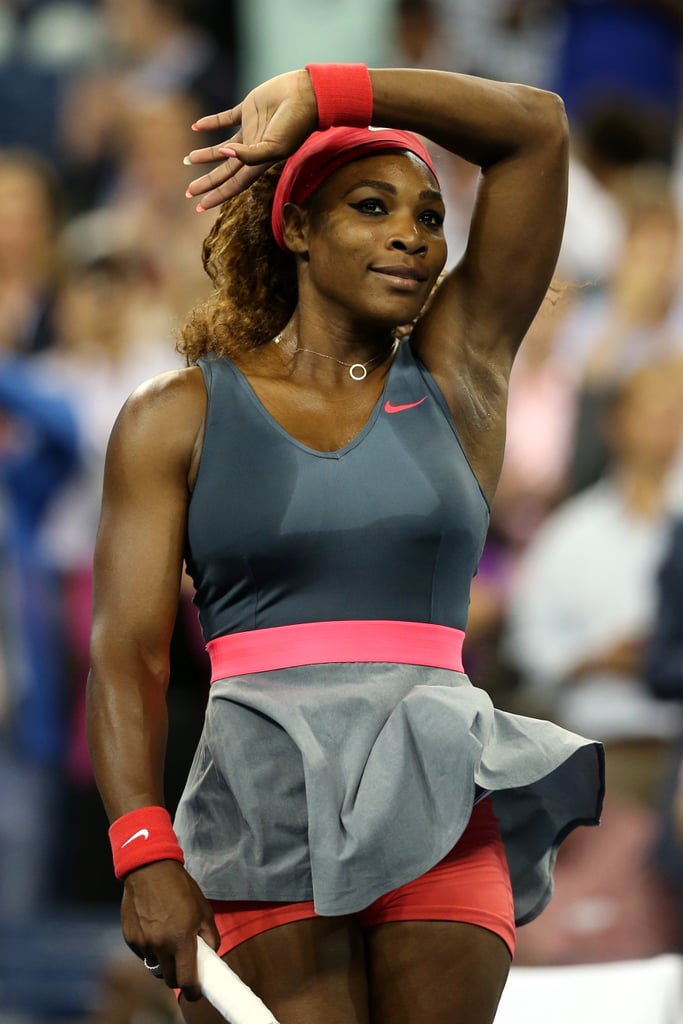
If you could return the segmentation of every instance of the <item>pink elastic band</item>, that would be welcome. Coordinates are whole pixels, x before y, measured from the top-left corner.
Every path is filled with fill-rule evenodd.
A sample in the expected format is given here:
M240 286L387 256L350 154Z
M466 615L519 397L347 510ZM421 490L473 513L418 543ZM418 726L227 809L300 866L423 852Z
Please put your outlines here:
M371 123L373 110L373 90L368 68L363 64L318 64L312 63L306 65L316 98L318 114L318 130L323 131L334 126L366 127Z
M174 860L184 863L184 856L172 826L171 818L167 810L160 806L153 805L137 809L121 816L112 823L108 832L111 845L115 874L120 880L133 870L146 864L161 860Z
M209 641L207 645L212 667L211 682L235 676L312 664L362 662L413 664L462 672L462 649L465 633L457 629L433 624L386 620L345 620L274 627L225 635Z

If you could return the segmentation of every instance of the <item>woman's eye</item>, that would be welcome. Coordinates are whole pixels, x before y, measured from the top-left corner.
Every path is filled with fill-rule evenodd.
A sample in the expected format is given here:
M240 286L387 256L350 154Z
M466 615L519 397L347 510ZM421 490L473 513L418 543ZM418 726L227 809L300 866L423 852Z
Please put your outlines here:
M385 212L384 204L379 199L365 199L359 202L350 204L353 208L364 214L376 214Z
M438 229L443 226L444 218L441 214L435 211L427 211L421 215L420 220L428 227L432 229Z

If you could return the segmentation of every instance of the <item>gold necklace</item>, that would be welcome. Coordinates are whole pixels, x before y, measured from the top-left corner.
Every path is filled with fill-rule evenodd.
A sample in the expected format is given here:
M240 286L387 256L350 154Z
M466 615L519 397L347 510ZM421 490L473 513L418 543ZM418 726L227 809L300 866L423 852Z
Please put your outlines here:
M340 365L348 368L349 375L353 380L358 381L364 380L367 376L367 368L378 361L382 361L389 357L395 351L398 344L398 339L394 339L390 347L386 353L377 355L363 363L359 362L351 363L343 361L328 354L323 353L304 347L297 346L292 353L292 357L301 352L312 354L334 361ZM282 334L278 334L273 341L278 346L282 340Z

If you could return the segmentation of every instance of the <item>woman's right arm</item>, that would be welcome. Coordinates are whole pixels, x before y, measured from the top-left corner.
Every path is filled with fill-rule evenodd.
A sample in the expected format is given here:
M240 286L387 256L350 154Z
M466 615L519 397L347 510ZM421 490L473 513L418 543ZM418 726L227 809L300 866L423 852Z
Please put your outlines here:
M166 693L169 675L169 647L178 604L191 473L201 446L207 396L200 370L195 368L161 375L139 388L124 405L113 430L107 454L101 516L95 552L91 668L88 684L88 737L97 785L110 821L143 807L164 806L163 775L167 728ZM136 954L159 960L168 985L182 987L188 998L200 997L196 968L196 934L201 934L213 947L218 943L211 912L197 885L176 860L160 860L136 869L125 876L122 915L124 937Z

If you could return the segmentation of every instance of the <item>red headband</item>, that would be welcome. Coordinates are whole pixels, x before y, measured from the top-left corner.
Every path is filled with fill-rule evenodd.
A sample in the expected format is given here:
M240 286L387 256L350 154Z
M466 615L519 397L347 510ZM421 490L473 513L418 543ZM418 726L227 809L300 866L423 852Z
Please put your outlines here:
M437 178L430 154L415 134L399 130L379 128L363 128L333 127L326 130L312 133L297 151L289 157L285 164L275 192L272 209L271 222L274 237L281 249L285 249L282 212L286 203L302 204L333 171L354 160L384 150L403 150L412 153L422 160Z

